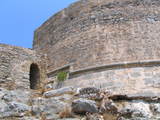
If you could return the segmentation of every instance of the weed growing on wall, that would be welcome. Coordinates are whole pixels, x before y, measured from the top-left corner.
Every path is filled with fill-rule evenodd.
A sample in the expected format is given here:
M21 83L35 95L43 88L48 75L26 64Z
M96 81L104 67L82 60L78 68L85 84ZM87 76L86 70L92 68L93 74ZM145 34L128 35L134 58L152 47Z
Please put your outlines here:
M68 73L66 72L60 72L57 74L57 78L58 82L62 82L66 80L67 78Z

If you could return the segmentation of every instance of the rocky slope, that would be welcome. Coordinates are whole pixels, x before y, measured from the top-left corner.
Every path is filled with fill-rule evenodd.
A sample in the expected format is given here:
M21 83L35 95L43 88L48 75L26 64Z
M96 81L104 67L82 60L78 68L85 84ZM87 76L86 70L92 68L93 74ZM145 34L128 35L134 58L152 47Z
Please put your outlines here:
M3 120L160 120L160 98L151 96L149 97L142 96L122 95L113 95L110 91L90 87L86 88L82 88L64 87L66 88L54 89L45 92L43 91L30 91L31 95L26 92L17 90L10 91L5 89L0 88L0 119Z

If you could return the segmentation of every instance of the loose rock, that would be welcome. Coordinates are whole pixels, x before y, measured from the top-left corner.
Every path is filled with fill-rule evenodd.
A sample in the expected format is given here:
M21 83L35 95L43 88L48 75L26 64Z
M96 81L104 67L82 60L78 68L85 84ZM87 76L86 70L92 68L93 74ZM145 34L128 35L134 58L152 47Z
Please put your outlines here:
M152 114L149 108L149 104L142 102L139 102L135 103L131 103L127 106L125 107L120 111L123 117L130 118L143 118L147 119L151 118Z
M64 94L70 94L75 92L73 87L66 87L62 88L54 90L49 91L44 93L44 96L48 98L48 97L52 97L57 96Z
M96 106L96 102L91 100L81 99L77 99L79 100L74 100L72 103L72 111L79 114L84 114L88 112L89 113L98 113L98 107Z

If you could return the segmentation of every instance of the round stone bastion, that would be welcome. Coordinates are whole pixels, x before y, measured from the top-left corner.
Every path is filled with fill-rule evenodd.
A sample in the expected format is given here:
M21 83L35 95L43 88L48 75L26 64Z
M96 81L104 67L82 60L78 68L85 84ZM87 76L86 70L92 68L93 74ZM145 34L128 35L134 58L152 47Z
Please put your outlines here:
M144 95L160 95L160 23L160 0L80 0L54 15L35 31L35 35L33 44L33 48L37 53L46 54L47 72L48 79L54 79L59 71L67 71L69 78L61 85L66 86L85 87L92 86L100 88L105 88L112 91L112 92L125 94Z

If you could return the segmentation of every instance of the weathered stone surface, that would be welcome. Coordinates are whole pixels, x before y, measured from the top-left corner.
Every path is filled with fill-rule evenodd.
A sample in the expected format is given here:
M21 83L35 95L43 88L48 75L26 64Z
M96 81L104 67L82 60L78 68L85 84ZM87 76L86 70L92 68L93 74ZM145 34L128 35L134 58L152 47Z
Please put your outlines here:
M0 99L2 99L5 94L7 90L0 88Z
M155 96L159 96L160 92L159 91L158 83L159 79L158 75L160 75L160 68L157 64L156 66L148 67L142 67L130 68L112 69L104 69L101 71L97 71L89 73L85 74L81 74L78 76L74 78L68 79L70 80L65 81L64 86L74 86L78 87L78 88L82 86L85 87L90 87L103 88L114 93L115 94L127 94L125 95L133 94L131 95L136 94L140 96L140 94L144 96L148 96L150 95ZM138 77L133 77L133 74L138 72L140 74L142 75ZM88 74L92 77L88 79ZM153 74L154 72L154 76Z
M87 88L83 88L79 90L79 94L83 95L84 94L90 94L99 93L101 91L97 88L93 87L89 87Z
M57 114L46 114L46 119L49 120L59 120L59 115Z
M81 120L83 119L73 118L66 118L62 119L56 119L59 120Z
M94 100L101 100L103 98L100 93L100 89L99 89L95 87L87 87L85 88L77 89L77 92L75 96L77 96L81 98L84 98Z
M39 120L39 119L32 116L33 117L26 117L26 116L22 118L19 118L19 120Z
M106 113L117 114L118 112L118 108L116 104L111 100L107 100L103 101L104 103L103 102L100 108L100 112L102 113ZM102 107L102 105L103 105L103 106Z
M38 117L39 116L42 114L45 114L43 115L47 118L54 118L58 116L59 115L55 115L58 114L63 110L65 106L69 106L68 105L67 101L66 103L58 99L52 98L47 98L47 99L39 97L40 98L36 98L32 100L32 114Z
M81 114L83 114L87 112L90 113L97 113L98 111L98 107L96 106L96 102L95 102L91 100L81 99L77 99L79 100L74 100L72 103L72 108L73 112Z
M73 95L69 94L64 94L60 96L55 96L54 99L63 101L68 102L69 102L73 99Z
M156 114L160 114L160 103L156 103L158 104L151 104L150 107L151 111Z
M128 118L134 118L132 119L137 118L141 118L150 119L152 115L152 112L150 111L149 104L143 102L139 102L137 103L133 103L129 104L120 111L123 117L124 116Z
M87 114L87 120L105 120L102 115L98 114Z
M53 84L48 84L45 86L45 90L49 90L53 89Z
M48 97L52 97L57 96L64 94L70 94L75 92L73 87L66 87L62 88L54 90L49 91L44 93L44 96L48 98Z
M25 91L19 90L11 90L1 89L0 87L0 100L2 100L6 102L10 102L15 101L25 104L27 104L29 102L30 96L30 91L23 90Z
M10 102L12 103L4 104L3 105L0 111L0 118L15 117L22 117L26 114L24 113L27 112L31 110L29 106L27 105L15 102Z

